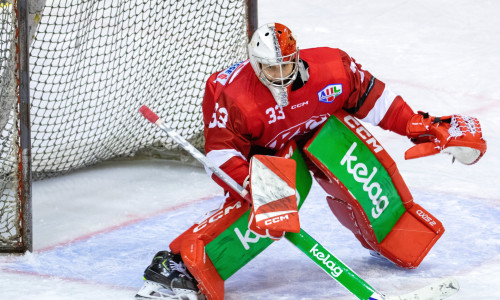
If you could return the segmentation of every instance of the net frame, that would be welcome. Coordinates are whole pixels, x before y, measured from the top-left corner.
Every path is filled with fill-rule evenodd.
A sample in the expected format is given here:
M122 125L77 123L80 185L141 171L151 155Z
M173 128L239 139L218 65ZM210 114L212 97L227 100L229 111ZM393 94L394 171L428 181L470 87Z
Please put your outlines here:
M44 135L42 128L48 127L39 111L47 111L51 107L41 107L39 99L48 93L39 87L40 77L36 76L37 67L44 63L52 68L53 64L41 58L40 53L48 53L59 54L50 49L36 48L43 36L40 32L44 25L45 13L49 4L53 10L61 10L65 0L16 0L10 1L0 0L0 4L8 3L12 9L13 21L16 45L6 52L20 54L14 57L0 58L3 65L8 64L15 66L15 89L12 95L16 98L15 104L8 101L0 102L4 106L9 107L1 112L9 111L7 118L0 118L8 121L0 127L2 145L8 143L10 147L3 147L1 160L6 156L16 158L4 165L0 160L0 172L11 174L8 183L0 179L0 211L4 205L12 207L11 213L16 221L0 219L0 227L6 222L12 226L7 230L14 231L10 240L4 240L0 229L0 252L19 252L32 251L33 247L31 204L31 183L33 179L39 179L62 174L106 160L115 158L131 157L139 153L170 158L179 158L179 148L163 137L155 136L146 143L139 143L130 149L120 152L110 149L111 153L95 154L96 158L77 163L68 167L51 168L67 158L56 155L48 159L41 158L39 149L43 147L55 147L46 141L40 142L40 137ZM181 0L165 3L174 6L182 2L200 6L199 3L208 2L217 7L223 7L221 15L232 9L237 9L244 17L238 19L244 36L239 42L241 51L204 70L207 75L231 65L238 61L246 58L246 49L242 49L257 26L257 0L222 0L198 1ZM172 112L146 99L142 104L149 104L164 116L178 116L169 121L182 123L188 118L195 118L198 125L198 132L192 133L180 132L199 148L203 148L203 137L200 116L182 109ZM80 2L87 7L82 8L83 13L87 8L89 17L97 10L93 10L103 3L115 3L115 1L85 1L67 0L67 2ZM198 98L198 102L191 103L187 106L201 108L200 97L183 91L177 91L165 97ZM140 118L133 108L129 113L130 123L114 125L124 127L126 131L138 126ZM152 1L141 0L118 1L117 9L118 15L125 13L124 4L130 2L141 3L143 11ZM100 140L92 143L126 144L127 134L121 136L111 129L111 135L118 135L109 142ZM228 28L221 24L215 24L213 36L221 34ZM119 106L110 110L106 114L109 119L124 107ZM41 77L54 78L57 74L40 72ZM118 28L124 23L127 16L123 15L122 23L113 24ZM198 72L201 70L192 70L193 66L188 64L186 71ZM189 27L190 22L181 22L184 29ZM88 106L84 110L95 111L96 107ZM57 120L61 116L57 114L48 118ZM166 147L170 148L168 152L158 151ZM188 12L180 8L181 13L189 16ZM68 118L57 121L61 123L68 122ZM197 81L203 81L207 78L196 78ZM85 45L85 35L80 44ZM99 123L96 130L105 124ZM60 95L51 100L58 101ZM177 51L185 51L181 46ZM150 63L162 63L157 60ZM207 9L208 14L214 10ZM201 16L207 20L211 17ZM7 82L5 76L2 83ZM58 153L58 148L52 153ZM51 38L56 34L54 30Z
M2 145L10 151L2 151L2 163L0 167L0 202L1 206L0 213L0 222L7 224L0 228L0 252L14 253L19 252L32 251L33 241L32 232L31 195L31 159L29 99L29 58L28 51L27 0L3 1L1 5L2 24L9 24L2 27L2 57L1 80L2 84L1 101L2 112L1 132L11 132L9 137L2 135ZM10 23L5 21L9 14L13 17ZM10 156L10 164L5 164L5 158Z

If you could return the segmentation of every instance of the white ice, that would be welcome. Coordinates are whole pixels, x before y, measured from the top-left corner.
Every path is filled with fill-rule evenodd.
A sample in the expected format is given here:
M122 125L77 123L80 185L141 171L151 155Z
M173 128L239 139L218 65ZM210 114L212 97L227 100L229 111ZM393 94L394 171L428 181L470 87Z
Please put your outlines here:
M449 156L441 155L409 161L403 160L403 152L412 145L406 139L373 127L369 127L395 160L416 201L443 221L446 231L417 270L406 270L370 257L350 233L338 223L327 207L321 189L315 185L301 212L301 226L379 291L389 294L403 294L433 282L436 278L455 276L461 284L461 291L451 299L497 299L500 270L500 211L499 148L500 82L497 77L500 66L500 1L447 0L318 1L259 1L259 24L276 21L286 24L296 33L301 48L326 46L342 48L377 77L387 83L416 110L427 111L434 115L458 113L474 115L480 119L489 150L480 162L472 166L452 164ZM217 206L221 200L221 189L210 180L201 168L158 160L109 162L64 176L33 183L34 252L19 256L0 256L0 299L132 299L142 282L142 273L156 251L166 249L170 241L187 228L205 212ZM226 299L355 299L345 289L325 274L286 240L275 243L226 282Z

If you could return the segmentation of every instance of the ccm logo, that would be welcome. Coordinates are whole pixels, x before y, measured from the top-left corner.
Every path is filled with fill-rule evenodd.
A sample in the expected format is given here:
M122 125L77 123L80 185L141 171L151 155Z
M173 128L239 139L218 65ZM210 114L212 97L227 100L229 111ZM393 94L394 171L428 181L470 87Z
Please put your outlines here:
M287 215L283 216L280 216L265 220L265 225L271 225L271 224L280 222L284 220L288 220L289 218L289 216Z
M291 106L291 108L292 110L298 108L302 107L308 104L308 101L307 101Z
M377 153L382 150L384 149L377 141L353 116L349 115L347 115L344 119L344 123L345 123L350 127L355 130L356 134L362 139L365 140L366 144L372 148L375 153Z
M215 222L227 215L233 210L241 209L242 205L240 201L239 201L232 206L228 206L219 210L210 217L206 219L201 222L193 229L193 233L195 233L206 227L207 225Z
M432 226L434 226L436 223L429 215L421 210L417 210L416 212L418 216L419 216L424 220L427 222Z

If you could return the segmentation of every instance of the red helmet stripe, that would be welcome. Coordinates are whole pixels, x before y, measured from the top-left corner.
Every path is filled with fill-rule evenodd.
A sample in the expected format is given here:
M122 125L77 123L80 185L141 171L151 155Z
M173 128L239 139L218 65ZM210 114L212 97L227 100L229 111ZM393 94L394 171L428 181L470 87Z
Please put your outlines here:
M275 32L279 45L282 55L283 56L291 55L297 51L296 46L296 41L291 31L288 27L284 25L279 23L275 23L275 29L274 27Z

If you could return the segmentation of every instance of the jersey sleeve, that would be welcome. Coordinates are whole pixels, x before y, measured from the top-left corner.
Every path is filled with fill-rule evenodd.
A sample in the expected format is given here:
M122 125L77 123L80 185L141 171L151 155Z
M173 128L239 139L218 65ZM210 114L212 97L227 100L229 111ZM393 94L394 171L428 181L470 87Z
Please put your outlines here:
M341 51L341 58L350 81L350 88L351 92L348 99L343 105L343 109L363 121L379 126L384 129L392 131L402 135L406 135L406 126L409 119L414 114L412 110L402 97L393 92L385 83L374 77L371 73L367 71L344 51Z
M249 173L249 164L247 160L251 148L251 144L245 132L246 124L244 116L235 104L223 94L218 93L219 86L215 80L217 74L213 74L207 82L203 102L203 113L205 144L205 152L207 157L237 182L241 185ZM206 169L207 173L220 185L227 191L232 192L228 186L214 174L210 170Z

